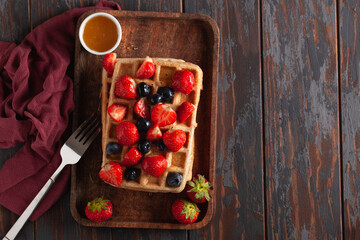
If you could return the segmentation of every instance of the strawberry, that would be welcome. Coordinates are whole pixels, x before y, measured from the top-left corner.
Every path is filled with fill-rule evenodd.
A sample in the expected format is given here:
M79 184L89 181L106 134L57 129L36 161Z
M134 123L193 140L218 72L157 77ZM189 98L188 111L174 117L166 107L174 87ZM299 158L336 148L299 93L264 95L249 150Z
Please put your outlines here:
M99 177L105 182L109 183L111 185L118 187L120 186L122 179L123 171L119 163L112 161L103 166L100 171L99 173Z
M139 162L142 157L142 155L139 151L136 146L133 146L125 155L123 160L122 165L126 167L130 166L134 166L135 165Z
M192 113L195 109L195 107L192 103L188 102L183 102L179 107L177 110L177 114L178 122L181 123L185 122L185 121Z
M167 126L168 125L172 124L176 121L177 115L176 113L169 105L165 104L156 104L153 108L151 112L151 119L154 123L159 125L159 127Z
M176 71L173 76L172 82L172 86L174 90L179 91L187 95L192 91L195 85L195 82L193 73L189 71L185 70L179 70L181 71Z
M134 110L137 115L143 118L149 119L150 117L150 111L149 107L146 103L145 98L140 98L136 103L134 107Z
M165 170L167 166L167 162L164 156L160 155L156 156L153 156L144 158L142 162L142 169L147 173L155 177L159 177L162 175Z
M124 122L120 122L116 129L116 131L118 142L121 145L129 145L129 146L133 145L138 141L140 137L137 127L132 123L128 121L122 121Z
M175 152L179 151L185 143L186 141L186 135L184 131L179 129L177 130L169 130L163 134L163 141L165 145L170 151Z
M123 105L117 104L112 104L112 105L108 107L107 111L111 118L116 121L119 122L125 117L127 111L127 107Z
M155 66L152 59L150 57L146 57L146 58L137 71L135 75L135 79L136 78L144 79L149 78L154 75L155 71Z
M101 222L105 221L111 217L113 209L113 205L112 204L109 200L98 197L100 198L96 198L91 201L87 203L87 205L85 209L85 214L88 218L89 219L94 222Z
M147 134L146 139L150 141L156 141L161 139L162 137L162 133L158 125L156 124L148 130Z
M191 179L193 180L188 181L186 187L186 193L189 199L194 202L198 203L202 203L210 200L210 196L209 191L213 189L209 182L207 181L203 175L198 174Z
M190 224L197 220L200 211L196 204L182 199L177 199L172 205L172 213L175 219L181 223L184 224Z
M115 95L118 97L126 99L135 99L137 96L136 85L134 80L128 75L124 75L117 79L115 87Z
M103 67L111 77L113 74L116 61L116 57L117 57L116 53L109 53L105 55L102 61L102 65Z

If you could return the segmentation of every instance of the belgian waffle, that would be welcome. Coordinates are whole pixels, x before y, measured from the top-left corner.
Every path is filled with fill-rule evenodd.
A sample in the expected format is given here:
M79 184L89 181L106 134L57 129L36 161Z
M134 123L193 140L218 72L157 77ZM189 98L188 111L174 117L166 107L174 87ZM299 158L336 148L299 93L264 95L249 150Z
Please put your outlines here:
M175 91L173 100L169 105L176 111L181 104L186 101L190 102L195 105L195 109L189 118L183 123L178 123L177 120L174 124L159 128L163 133L170 129L181 129L186 133L187 139L186 143L178 152L160 151L153 142L150 152L144 156L162 155L166 157L167 163L167 167L164 173L158 178L152 176L142 170L141 163L135 166L141 171L140 175L137 181L127 181L124 177L120 187L128 189L151 192L180 192L184 189L186 182L192 178L192 170L194 155L194 133L197 125L196 120L197 110L200 97L200 92L202 88L202 82L203 74L201 68L194 64L175 59L153 58L152 59L156 67L154 75L149 79L134 79L135 73L144 60L144 58L118 58L115 65L115 69L112 77L109 77L105 69L102 70L102 145L103 155L102 166L111 161L119 162L121 166L123 157L130 148L130 146L123 146L119 154L113 155L107 154L105 149L108 142L117 142L116 128L119 123L110 118L107 112L107 107L115 103L127 106L128 110L126 115L122 121L129 121L135 123L138 118L134 112L134 106L137 100L129 100L118 98L114 95L115 84L117 79L121 76L126 75L133 77L136 84L143 82L147 83L152 89L150 95L156 93L159 87L166 86L171 86L173 74L178 70L186 70L190 71L194 74L195 86L191 93L187 95L179 92ZM166 182L167 175L172 172L176 172L182 174L182 181L179 187L169 187ZM126 167L123 167L124 172Z

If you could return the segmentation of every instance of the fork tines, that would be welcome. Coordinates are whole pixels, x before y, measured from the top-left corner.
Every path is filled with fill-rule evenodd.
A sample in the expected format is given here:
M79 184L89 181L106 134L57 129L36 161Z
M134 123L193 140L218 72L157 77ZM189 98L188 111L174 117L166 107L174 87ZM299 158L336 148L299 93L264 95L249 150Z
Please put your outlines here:
M71 136L67 142L68 144L71 143L75 144L75 143L84 145L86 147L91 144L101 130L100 126L101 122L100 123L99 115L95 113L93 113L88 119L83 122Z

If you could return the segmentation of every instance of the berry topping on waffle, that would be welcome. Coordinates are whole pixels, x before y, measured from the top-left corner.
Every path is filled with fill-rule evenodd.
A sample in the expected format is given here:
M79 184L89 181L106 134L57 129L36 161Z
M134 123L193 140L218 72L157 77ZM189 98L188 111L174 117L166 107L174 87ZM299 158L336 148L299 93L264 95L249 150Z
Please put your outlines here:
M102 168L111 162L115 162L120 165L125 175L120 184L110 184L117 187L140 191L155 192L180 192L186 187L186 182L192 178L192 171L194 156L196 117L202 86L202 71L197 65L180 60L146 57L148 58L117 58L112 77L103 67L102 78L102 122L103 126L102 137L103 155ZM117 149L109 149L109 143L113 144ZM121 109L113 108L121 105Z

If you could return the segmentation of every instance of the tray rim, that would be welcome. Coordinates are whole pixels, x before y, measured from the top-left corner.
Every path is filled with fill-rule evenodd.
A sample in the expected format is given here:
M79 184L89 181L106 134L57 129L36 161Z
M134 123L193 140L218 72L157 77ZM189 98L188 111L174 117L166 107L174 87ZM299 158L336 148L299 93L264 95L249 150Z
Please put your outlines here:
M210 46L213 50L212 73L212 79L211 83L212 87L211 107L210 107L212 114L211 115L210 130L209 171L209 182L215 182L216 150L217 135L216 131L217 121L217 106L218 72L219 50L219 29L217 23L210 17L204 14L196 13L179 13L159 12L137 11L113 10L106 10L96 9L85 12L81 15L77 21L76 34L75 36L77 36L80 24L86 16L96 12L106 12L111 14L122 15L121 17L148 18L167 19L176 20L180 19L191 20L198 20L202 21L209 26L212 31L212 35L214 44ZM76 196L74 196L76 191L76 165L71 166L71 177L70 210L73 217L80 225L91 227L103 227L126 228L162 229L177 229L188 230L199 229L205 226L211 221L215 208L216 199L215 190L213 192L211 201L208 202L208 208L205 216L201 221L188 225L177 223L150 222L136 221L112 222L110 224L107 221L98 223L92 222L89 220L80 216L76 207ZM79 84L79 79L74 72L74 100L79 98L78 88ZM75 100L75 109L73 115L73 129L76 129L78 117L78 105ZM77 37L75 39L75 60L76 58L79 41ZM74 64L74 69L76 69L76 61Z

